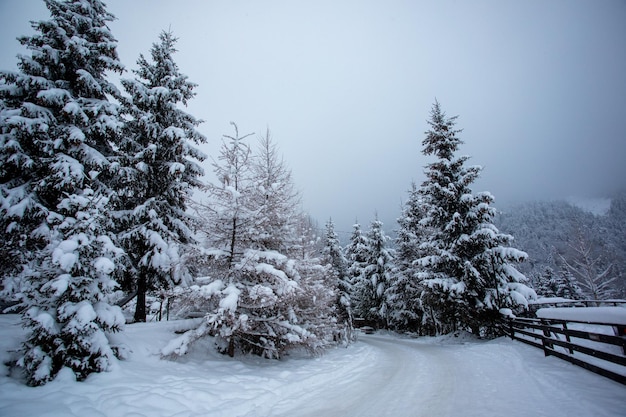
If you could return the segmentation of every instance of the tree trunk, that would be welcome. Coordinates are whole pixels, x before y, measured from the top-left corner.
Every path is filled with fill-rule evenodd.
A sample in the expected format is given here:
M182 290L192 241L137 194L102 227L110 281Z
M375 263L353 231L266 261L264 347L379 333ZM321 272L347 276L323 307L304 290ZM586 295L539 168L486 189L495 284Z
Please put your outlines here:
M230 252L228 261L229 265L229 269L233 267L235 255L235 250L237 227L237 219L233 217L232 222L232 228L230 246Z
M144 272L140 272L138 277L137 288L137 302L134 317L134 322L146 322L146 299L147 281L146 276Z
M232 334L231 337L229 339L228 349L227 353L231 358L234 357L235 346L234 341L234 337Z
M473 335L474 335L478 338L480 338L481 337L480 332L480 325L473 323L470 327L470 329Z

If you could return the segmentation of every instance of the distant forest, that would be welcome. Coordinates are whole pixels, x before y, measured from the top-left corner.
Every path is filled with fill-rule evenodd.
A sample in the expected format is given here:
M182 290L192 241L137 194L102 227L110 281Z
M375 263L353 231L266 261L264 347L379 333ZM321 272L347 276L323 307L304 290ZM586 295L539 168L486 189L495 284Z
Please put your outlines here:
M535 289L547 271L556 275L567 269L565 262L573 266L582 260L581 248L585 250L589 262L594 261L593 269L596 274L607 271L604 281L612 280L607 287L609 298L626 298L626 192L622 192L612 197L609 210L603 214L594 214L566 201L553 201L531 202L516 205L504 210L497 216L495 223L502 232L513 235L516 247L528 253L529 259L517 266L531 281ZM579 281L583 278L574 274Z

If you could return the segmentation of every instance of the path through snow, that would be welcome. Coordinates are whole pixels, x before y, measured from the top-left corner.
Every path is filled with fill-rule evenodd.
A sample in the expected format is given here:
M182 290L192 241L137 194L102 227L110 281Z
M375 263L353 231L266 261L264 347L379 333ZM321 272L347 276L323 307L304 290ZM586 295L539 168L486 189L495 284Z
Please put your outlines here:
M392 336L364 335L360 340L375 356L375 361L367 364L341 381L328 380L319 387L311 387L308 397L319 400L301 402L294 398L285 398L272 409L272 415L283 416L392 416L396 417L481 416L622 416L626 415L626 388L554 358L544 358L541 351L505 339L489 342L454 342L453 338L441 343L432 343L432 339L420 340L404 339ZM294 406L288 409L281 409L281 403L290 403Z

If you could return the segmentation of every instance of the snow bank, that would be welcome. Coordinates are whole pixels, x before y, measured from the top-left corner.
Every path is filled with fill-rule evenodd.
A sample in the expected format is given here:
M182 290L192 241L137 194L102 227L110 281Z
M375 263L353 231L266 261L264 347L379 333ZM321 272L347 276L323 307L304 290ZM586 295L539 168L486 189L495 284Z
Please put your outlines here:
M269 361L254 357L233 360L214 351L211 338L199 340L186 356L173 361L159 358L174 333L198 326L198 320L130 324L126 331L114 335L117 345L127 344L130 351L128 359L115 364L110 372L90 375L84 382L76 382L72 374L62 371L57 379L42 387L32 388L9 376L4 364L10 357L9 351L17 348L24 333L17 315L0 315L0 415L25 417L38 416L159 417L308 416L327 416L358 417L391 415L398 417L422 415L429 416L468 417L587 416L622 417L626 387L553 357L545 358L540 350L503 338L488 342L477 341L470 335L461 334L448 340L441 338L407 339L390 334L363 336L353 347L332 349L322 357L307 359L294 355L285 360Z
M538 318L579 321L589 323L604 323L626 325L626 308L622 307L566 307L562 308L541 308L536 313Z

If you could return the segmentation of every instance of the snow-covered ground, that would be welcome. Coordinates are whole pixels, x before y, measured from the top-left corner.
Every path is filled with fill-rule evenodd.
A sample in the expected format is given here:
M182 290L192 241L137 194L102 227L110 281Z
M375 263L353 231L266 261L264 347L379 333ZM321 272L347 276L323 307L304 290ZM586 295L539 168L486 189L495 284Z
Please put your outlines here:
M126 343L132 352L110 372L90 376L84 383L75 382L71 373L65 371L54 381L42 387L30 388L9 377L5 366L0 377L0 416L126 416L130 417L187 416L360 416L482 416L551 416L626 416L626 387L553 357L545 358L541 350L502 338L487 342L464 337L410 339L388 334L361 335L359 342L348 348L336 348L318 358L293 357L280 361L270 361L252 357L235 360L214 353L208 341L196 347L183 359L169 361L160 359L158 352L174 336L173 332L189 326L189 321L165 322L129 325L124 333L116 336ZM17 347L22 332L17 315L0 315L0 354L3 362L9 357L5 350Z

